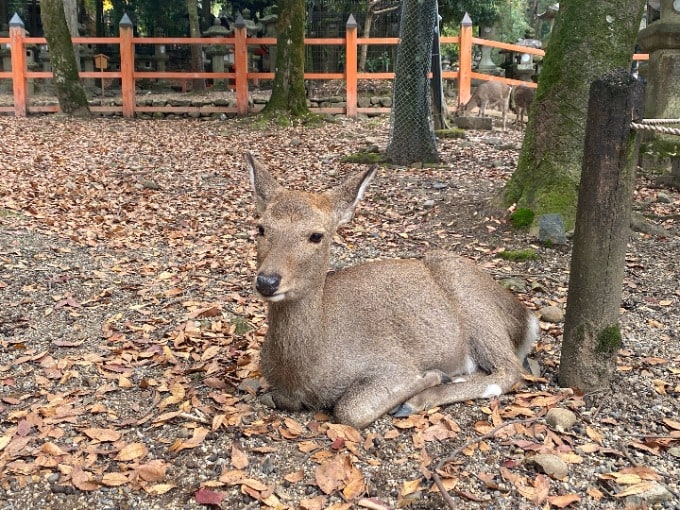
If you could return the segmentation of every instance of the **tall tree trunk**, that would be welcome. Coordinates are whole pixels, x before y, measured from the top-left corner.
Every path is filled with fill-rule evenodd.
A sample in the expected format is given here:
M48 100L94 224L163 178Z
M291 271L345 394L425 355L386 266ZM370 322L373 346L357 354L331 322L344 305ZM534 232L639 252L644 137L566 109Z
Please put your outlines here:
M643 11L645 0L572 0L562 3L549 41L536 95L530 111L529 120L517 169L503 191L506 204L516 203L521 207L532 209L537 217L546 213L560 213L568 229L574 226L583 150L588 91L593 79L616 67L629 67Z
M201 0L201 17L203 21L203 27L210 27L212 24L212 20L210 19L212 4L212 0Z
M9 19L8 14L8 0L0 0L0 25L4 25Z
M41 5L42 20L50 53L50 60L56 92L60 107L64 114L76 116L91 116L85 92L79 80L78 69L70 32L68 28L64 11L64 3L60 0L42 0Z
M383 14L398 9L399 5L380 9L376 9L381 0L369 0L366 16L364 23L363 32L359 35L362 37L369 37L372 29L373 21L376 15ZM365 71L368 57L368 45L362 45L361 50L358 67L359 71L363 72Z
M190 37L200 37L201 35L199 26L198 5L197 0L187 0L187 8L189 20L190 32ZM202 55L202 47L198 44L191 44L191 66L193 72L204 72L204 65ZM206 90L205 79L194 79L192 82L192 90L197 91Z
M64 12L67 24L71 37L79 37L78 22L78 9L77 0L63 0ZM76 63L80 71L80 54L78 45L73 45Z
M104 0L95 0L95 6L96 28L96 33L97 37L101 37L105 36L104 14L104 10L103 6Z
M277 115L284 114L296 117L308 115L309 111L307 106L304 82L304 38L306 14L305 5L305 0L279 0L278 5L277 40L275 75L271 97L263 111L265 115Z
M390 138L387 149L387 156L393 162L399 164L409 164L415 162L437 162L438 156L431 115L429 75L431 64L431 55L435 26L437 19L436 0L405 0L402 10L400 33L401 40L399 44L396 63L391 121Z
M363 37L370 37L370 34L374 15L373 11L375 2L370 2L364 23L363 33L360 35ZM365 72L366 68L368 51L368 45L362 45L361 50L358 68L360 72Z

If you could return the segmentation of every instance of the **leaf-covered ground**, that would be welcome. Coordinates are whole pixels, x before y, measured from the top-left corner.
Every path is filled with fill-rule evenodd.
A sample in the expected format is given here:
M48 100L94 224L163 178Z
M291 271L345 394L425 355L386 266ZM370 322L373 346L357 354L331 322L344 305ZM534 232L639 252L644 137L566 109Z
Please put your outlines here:
M0 120L0 508L192 509L209 507L306 509L385 508L439 509L447 505L433 480L437 475L458 508L680 508L680 351L679 272L680 196L675 191L654 189L644 176L639 177L634 207L663 229L661 235L631 234L621 317L625 340L612 390L583 396L556 385L562 324L542 322L542 336L532 355L537 372L512 394L497 399L446 406L405 419L384 417L362 432L336 424L326 413L286 413L264 407L256 398L265 386L258 373L258 349L266 331L265 308L250 292L254 268L254 208L242 156L247 149L260 156L281 179L294 187L323 189L362 166L340 162L343 156L373 145L384 148L388 131L386 119L340 120L314 127L258 128L244 121L129 121L118 119L75 121L52 116ZM511 229L504 212L489 207L490 200L515 168L522 133L496 131L440 140L440 168L382 168L353 222L336 237L335 256L339 265L377 257L416 256L431 248L446 248L473 258L514 289L531 308L565 307L570 247L543 248L526 232ZM544 415L553 408L570 410L577 420L567 431L548 423ZM507 262L501 251L535 249L537 260ZM519 419L491 436L493 427Z

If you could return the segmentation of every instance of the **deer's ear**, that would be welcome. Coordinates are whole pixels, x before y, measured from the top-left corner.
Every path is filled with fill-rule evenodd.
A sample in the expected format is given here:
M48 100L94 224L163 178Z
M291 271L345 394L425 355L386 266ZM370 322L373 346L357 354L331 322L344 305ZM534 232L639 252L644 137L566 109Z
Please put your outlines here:
M352 176L342 183L342 184L332 191L332 196L334 207L334 212L338 226L348 222L352 219L356 206L363 196L365 191L377 170L377 166L373 166L365 171Z
M250 152L247 152L245 156L246 162L248 167L250 180L254 191L256 203L256 207L258 214L262 214L265 210L269 201L282 188L271 174L267 170L262 163L256 160Z

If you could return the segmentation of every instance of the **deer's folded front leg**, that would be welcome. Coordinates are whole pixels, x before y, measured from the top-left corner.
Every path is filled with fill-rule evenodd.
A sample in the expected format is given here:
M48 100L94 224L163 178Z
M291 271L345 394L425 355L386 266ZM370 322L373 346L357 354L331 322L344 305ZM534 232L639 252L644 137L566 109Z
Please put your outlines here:
M293 396L280 390L272 390L260 396L259 400L266 406L289 411L300 411L304 407L301 399Z
M382 374L371 377L363 378L354 382L334 407L334 413L339 422L359 428L365 427L378 418L399 406L405 401L417 394L427 389L450 381L449 376L440 370L429 370L423 373L405 372L386 368Z

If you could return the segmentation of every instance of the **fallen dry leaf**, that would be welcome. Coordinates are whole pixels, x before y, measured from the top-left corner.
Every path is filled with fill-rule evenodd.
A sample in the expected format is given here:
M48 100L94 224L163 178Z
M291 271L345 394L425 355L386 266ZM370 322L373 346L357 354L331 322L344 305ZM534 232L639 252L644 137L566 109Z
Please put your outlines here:
M132 443L123 447L118 453L115 458L119 461L129 461L143 458L148 454L148 450L146 446L142 443Z
M245 469L249 463L247 455L234 443L231 450L231 462L234 468L241 470Z
M200 504L207 505L220 506L226 495L224 492L218 491L214 491L202 488L195 493L195 498L196 502Z
M119 440L122 436L121 432L113 429L93 428L83 429L84 434L93 439L103 442L114 442Z

